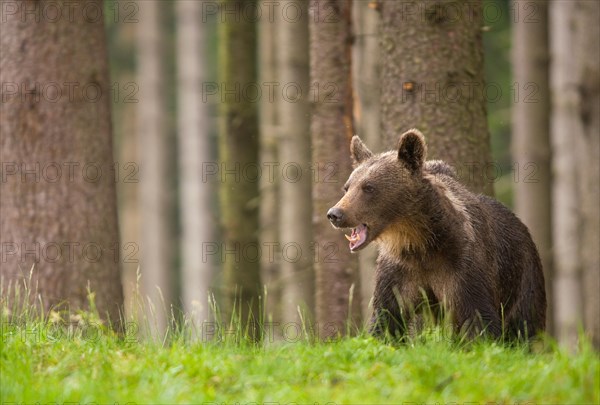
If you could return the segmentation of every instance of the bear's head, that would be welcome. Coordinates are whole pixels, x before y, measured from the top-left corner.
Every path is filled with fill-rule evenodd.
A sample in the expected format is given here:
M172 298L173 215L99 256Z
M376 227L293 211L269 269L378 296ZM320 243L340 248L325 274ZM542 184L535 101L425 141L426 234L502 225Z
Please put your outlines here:
M423 236L417 232L420 209L424 201L423 189L423 168L426 156L426 146L424 136L417 129L411 129L400 136L397 150L374 155L357 136L353 136L351 144L351 154L354 169L343 188L345 194L337 204L328 211L327 217L335 228L352 228L351 235L346 235L351 252L355 252L365 247L374 240L383 241L392 238L401 244L409 246Z

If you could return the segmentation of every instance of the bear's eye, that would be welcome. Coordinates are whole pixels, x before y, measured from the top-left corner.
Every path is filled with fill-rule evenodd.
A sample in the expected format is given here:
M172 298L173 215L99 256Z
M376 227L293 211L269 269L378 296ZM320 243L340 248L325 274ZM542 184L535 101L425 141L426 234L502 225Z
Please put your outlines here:
M349 188L349 187L348 185L345 185L342 189L345 194L348 190Z
M362 186L362 190L366 193L372 194L375 190L373 186L371 184L367 183Z

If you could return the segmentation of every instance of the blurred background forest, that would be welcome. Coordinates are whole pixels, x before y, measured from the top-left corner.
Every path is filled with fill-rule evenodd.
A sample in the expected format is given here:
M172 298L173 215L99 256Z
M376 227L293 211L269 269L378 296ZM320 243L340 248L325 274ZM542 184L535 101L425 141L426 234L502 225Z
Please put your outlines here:
M374 248L350 257L342 233L329 228L324 209L336 203L349 170L349 134L358 133L375 152L393 148L402 128L420 127L430 143L431 158L444 158L457 165L480 161L479 178L463 180L475 191L491 194L515 211L530 228L544 262L549 301L549 331L563 341L574 342L582 325L598 344L600 324L598 234L599 79L598 4L594 1L364 1L360 0L223 2L209 1L103 1L109 65L113 151L118 206L119 266L126 310L134 313L138 296L148 297L157 329L163 330L173 314L199 325L213 317L209 303L212 293L225 314L237 304L243 319L261 314L284 325L309 319L343 334L350 318L354 327L368 321L375 255ZM448 58L448 70L460 64L481 87L465 98L481 107L476 114L484 124L430 120L394 109L430 71L444 70L442 58ZM394 82L392 65L399 66L399 52L423 71ZM480 81L476 40L459 50L452 41L461 35L482 39L483 77ZM442 111L448 110L449 96L434 86L420 96L446 99L427 103ZM429 48L419 57L423 41L439 41L439 56ZM453 11L467 9L472 20L452 22ZM404 29L411 38L397 42L389 39ZM420 30L428 24L442 34ZM68 41L81 41L76 33ZM337 99L327 107L327 97ZM3 155L3 162L15 159Z

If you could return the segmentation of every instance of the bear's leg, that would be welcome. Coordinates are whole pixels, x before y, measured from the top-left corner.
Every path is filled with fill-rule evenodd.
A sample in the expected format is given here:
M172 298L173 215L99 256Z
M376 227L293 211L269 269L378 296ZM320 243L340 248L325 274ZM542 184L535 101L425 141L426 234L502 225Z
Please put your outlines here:
M454 320L456 330L459 334L468 336L469 338L473 338L484 333L494 338L498 338L502 336L502 322L497 312L492 300L492 295L482 294L478 291L468 290L463 290L455 305L450 309Z
M508 314L505 314L505 321L508 337L512 339L529 339L536 336L539 333L545 330L546 302L544 287L543 285L531 287L524 286L521 291L521 295L519 300Z
M386 266L379 266L377 273L373 304L374 309L369 332L375 336L381 337L388 333L393 336L400 337L404 335L414 313L414 309L422 298L416 284L406 276L407 272L398 265L388 265Z

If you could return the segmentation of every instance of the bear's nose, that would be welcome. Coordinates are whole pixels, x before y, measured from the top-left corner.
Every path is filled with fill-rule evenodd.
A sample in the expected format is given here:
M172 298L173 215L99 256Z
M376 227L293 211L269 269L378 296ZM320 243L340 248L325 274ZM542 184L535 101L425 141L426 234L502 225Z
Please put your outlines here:
M341 209L334 207L327 212L327 217L330 221L332 224L336 225L340 223L343 219L344 215Z

